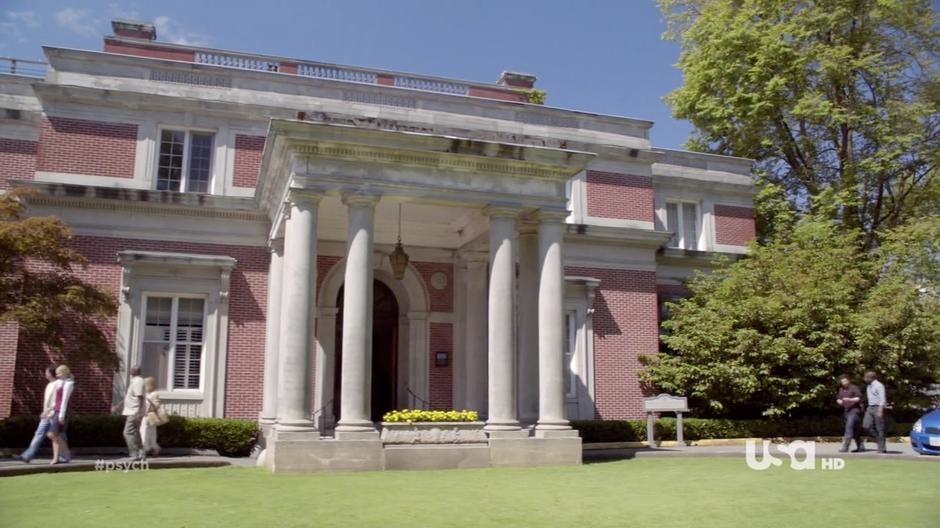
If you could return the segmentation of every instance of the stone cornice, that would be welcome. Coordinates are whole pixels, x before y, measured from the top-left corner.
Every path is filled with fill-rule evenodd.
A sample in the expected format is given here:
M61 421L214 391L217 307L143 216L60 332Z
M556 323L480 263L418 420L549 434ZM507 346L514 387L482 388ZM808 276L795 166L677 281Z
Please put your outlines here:
M567 224L566 240L574 241L580 240L617 245L623 245L635 247L658 248L662 247L672 236L672 232L657 231L633 228L621 227L598 226L586 224Z
M657 254L656 259L658 264L665 265L679 265L686 266L693 265L699 267L713 267L718 259L722 258L726 258L733 262L744 256L743 254L709 251L688 250L677 248L661 248Z
M576 150L457 137L442 134L385 128L379 129L353 125L281 119L273 119L270 132L289 136L288 147L293 155L343 160L405 165L487 173L526 178L542 178L566 180L584 169L595 154Z
M236 259L228 256L162 252L148 251L119 251L117 255L117 261L126 267L136 264L161 264L179 266L208 267L215 267L224 270L232 270L237 263Z
M463 172L484 173L514 177L535 178L543 178L555 180L569 178L580 170L542 165L521 161L490 158L480 158L467 155L426 152L357 145L334 145L317 142L294 146L292 150L299 155L348 161L352 161L454 170Z
M253 221L266 221L267 217L256 207L253 199L134 189L120 189L80 185L73 185L14 180L16 184L34 189L38 192L26 198L29 204L34 204L67 208L94 209L158 215L168 215Z

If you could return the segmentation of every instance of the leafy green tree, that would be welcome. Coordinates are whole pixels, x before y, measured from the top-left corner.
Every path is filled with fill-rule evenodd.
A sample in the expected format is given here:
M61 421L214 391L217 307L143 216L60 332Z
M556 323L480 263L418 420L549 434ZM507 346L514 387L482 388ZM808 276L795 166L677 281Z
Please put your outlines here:
M846 229L832 221L833 210L802 217L765 244L752 246L750 256L708 274L699 274L688 283L693 296L670 305L671 318L663 323L668 351L645 359L641 379L666 391L688 395L702 409L715 414L780 416L831 408L836 376L844 371L859 376L866 367L879 372L893 402L902 407L926 403L923 389L940 378L940 216L931 217L894 232L877 251L866 251L859 229Z
M79 364L92 362L103 368L112 368L118 365L118 359L99 327L99 323L116 313L117 307L113 295L76 277L72 271L87 265L87 258L67 246L71 236L69 229L60 219L53 217L24 217L24 198L29 194L21 189L0 194L0 321L16 321L19 331L27 336L29 341L46 346L68 361Z
M670 28L666 36L682 42L679 64L685 83L666 98L677 117L689 120L696 129L687 146L695 150L753 158L766 181L780 185L795 210L811 210L823 189L832 188L848 197L838 213L841 224L860 230L865 248L878 245L883 229L899 225L917 214L915 204L924 205L939 197L937 163L940 158L940 82L937 59L940 45L937 16L929 0L659 0Z

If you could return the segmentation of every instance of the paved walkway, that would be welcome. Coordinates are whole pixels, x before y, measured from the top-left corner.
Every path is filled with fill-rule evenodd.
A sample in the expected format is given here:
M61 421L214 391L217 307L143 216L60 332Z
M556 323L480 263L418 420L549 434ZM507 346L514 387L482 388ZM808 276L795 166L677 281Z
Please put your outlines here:
M139 470L128 457L116 455L88 455L76 455L70 463L53 465L48 464L50 458L37 458L28 464L12 458L0 458L0 477L53 472L86 471L126 471ZM745 457L745 445L735 445L673 447L652 449L644 448L594 449L585 450L584 459L586 463L650 457ZM232 458L213 455L202 454L152 457L147 460L147 469L192 468L202 468L230 466L255 467L255 458ZM916 454L907 443L888 443L888 454L879 454L873 451L862 453L838 453L840 444L816 442L816 457L839 457L848 461L854 458L879 459L901 459L940 463L940 456L925 456ZM776 456L787 457L772 443L771 452Z
M41 473L81 471L126 471L142 469L140 463L134 464L132 459L126 456L108 455L76 455L71 462L53 465L48 464L51 459L47 454L45 458L38 458L28 463L12 458L0 458L0 477ZM196 468L231 466L255 466L255 458L231 458L214 455L181 455L179 456L164 456L147 458L145 469Z

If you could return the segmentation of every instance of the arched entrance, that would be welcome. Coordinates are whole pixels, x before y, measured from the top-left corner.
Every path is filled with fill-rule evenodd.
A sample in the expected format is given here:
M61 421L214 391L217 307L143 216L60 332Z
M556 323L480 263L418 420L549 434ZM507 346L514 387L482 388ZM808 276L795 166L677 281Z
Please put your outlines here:
M396 369L386 379L396 384L394 405L401 408L415 405L416 397L425 400L429 399L429 370L428 365L429 349L428 320L429 296L421 276L413 266L409 265L402 280L396 279L391 269L388 259L384 257L374 259L374 278L385 288L391 291L398 311L398 318L394 342L396 346ZM336 355L341 344L341 337L342 289L345 271L345 262L341 259L327 271L318 290L316 379L315 383L314 404L316 419L322 431L330 431L339 417L337 412L341 382L337 374L340 363ZM374 297L380 289L377 285L374 289ZM382 372L374 367L372 373Z
M371 390L371 419L378 422L386 412L397 409L399 321L399 307L394 293L386 284L378 280L373 281L373 312ZM333 416L339 416L341 386L343 299L344 290L341 286L336 299L337 312L335 330L335 338L336 360L334 365Z

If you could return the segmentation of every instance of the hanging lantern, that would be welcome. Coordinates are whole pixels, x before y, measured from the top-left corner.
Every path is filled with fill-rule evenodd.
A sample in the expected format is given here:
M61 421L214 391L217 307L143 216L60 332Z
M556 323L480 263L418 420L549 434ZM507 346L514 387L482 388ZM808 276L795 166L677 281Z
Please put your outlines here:
M401 204L399 204L399 212L398 239L393 251L389 256L390 262L395 278L402 281L410 259L408 255L404 250L401 241Z

